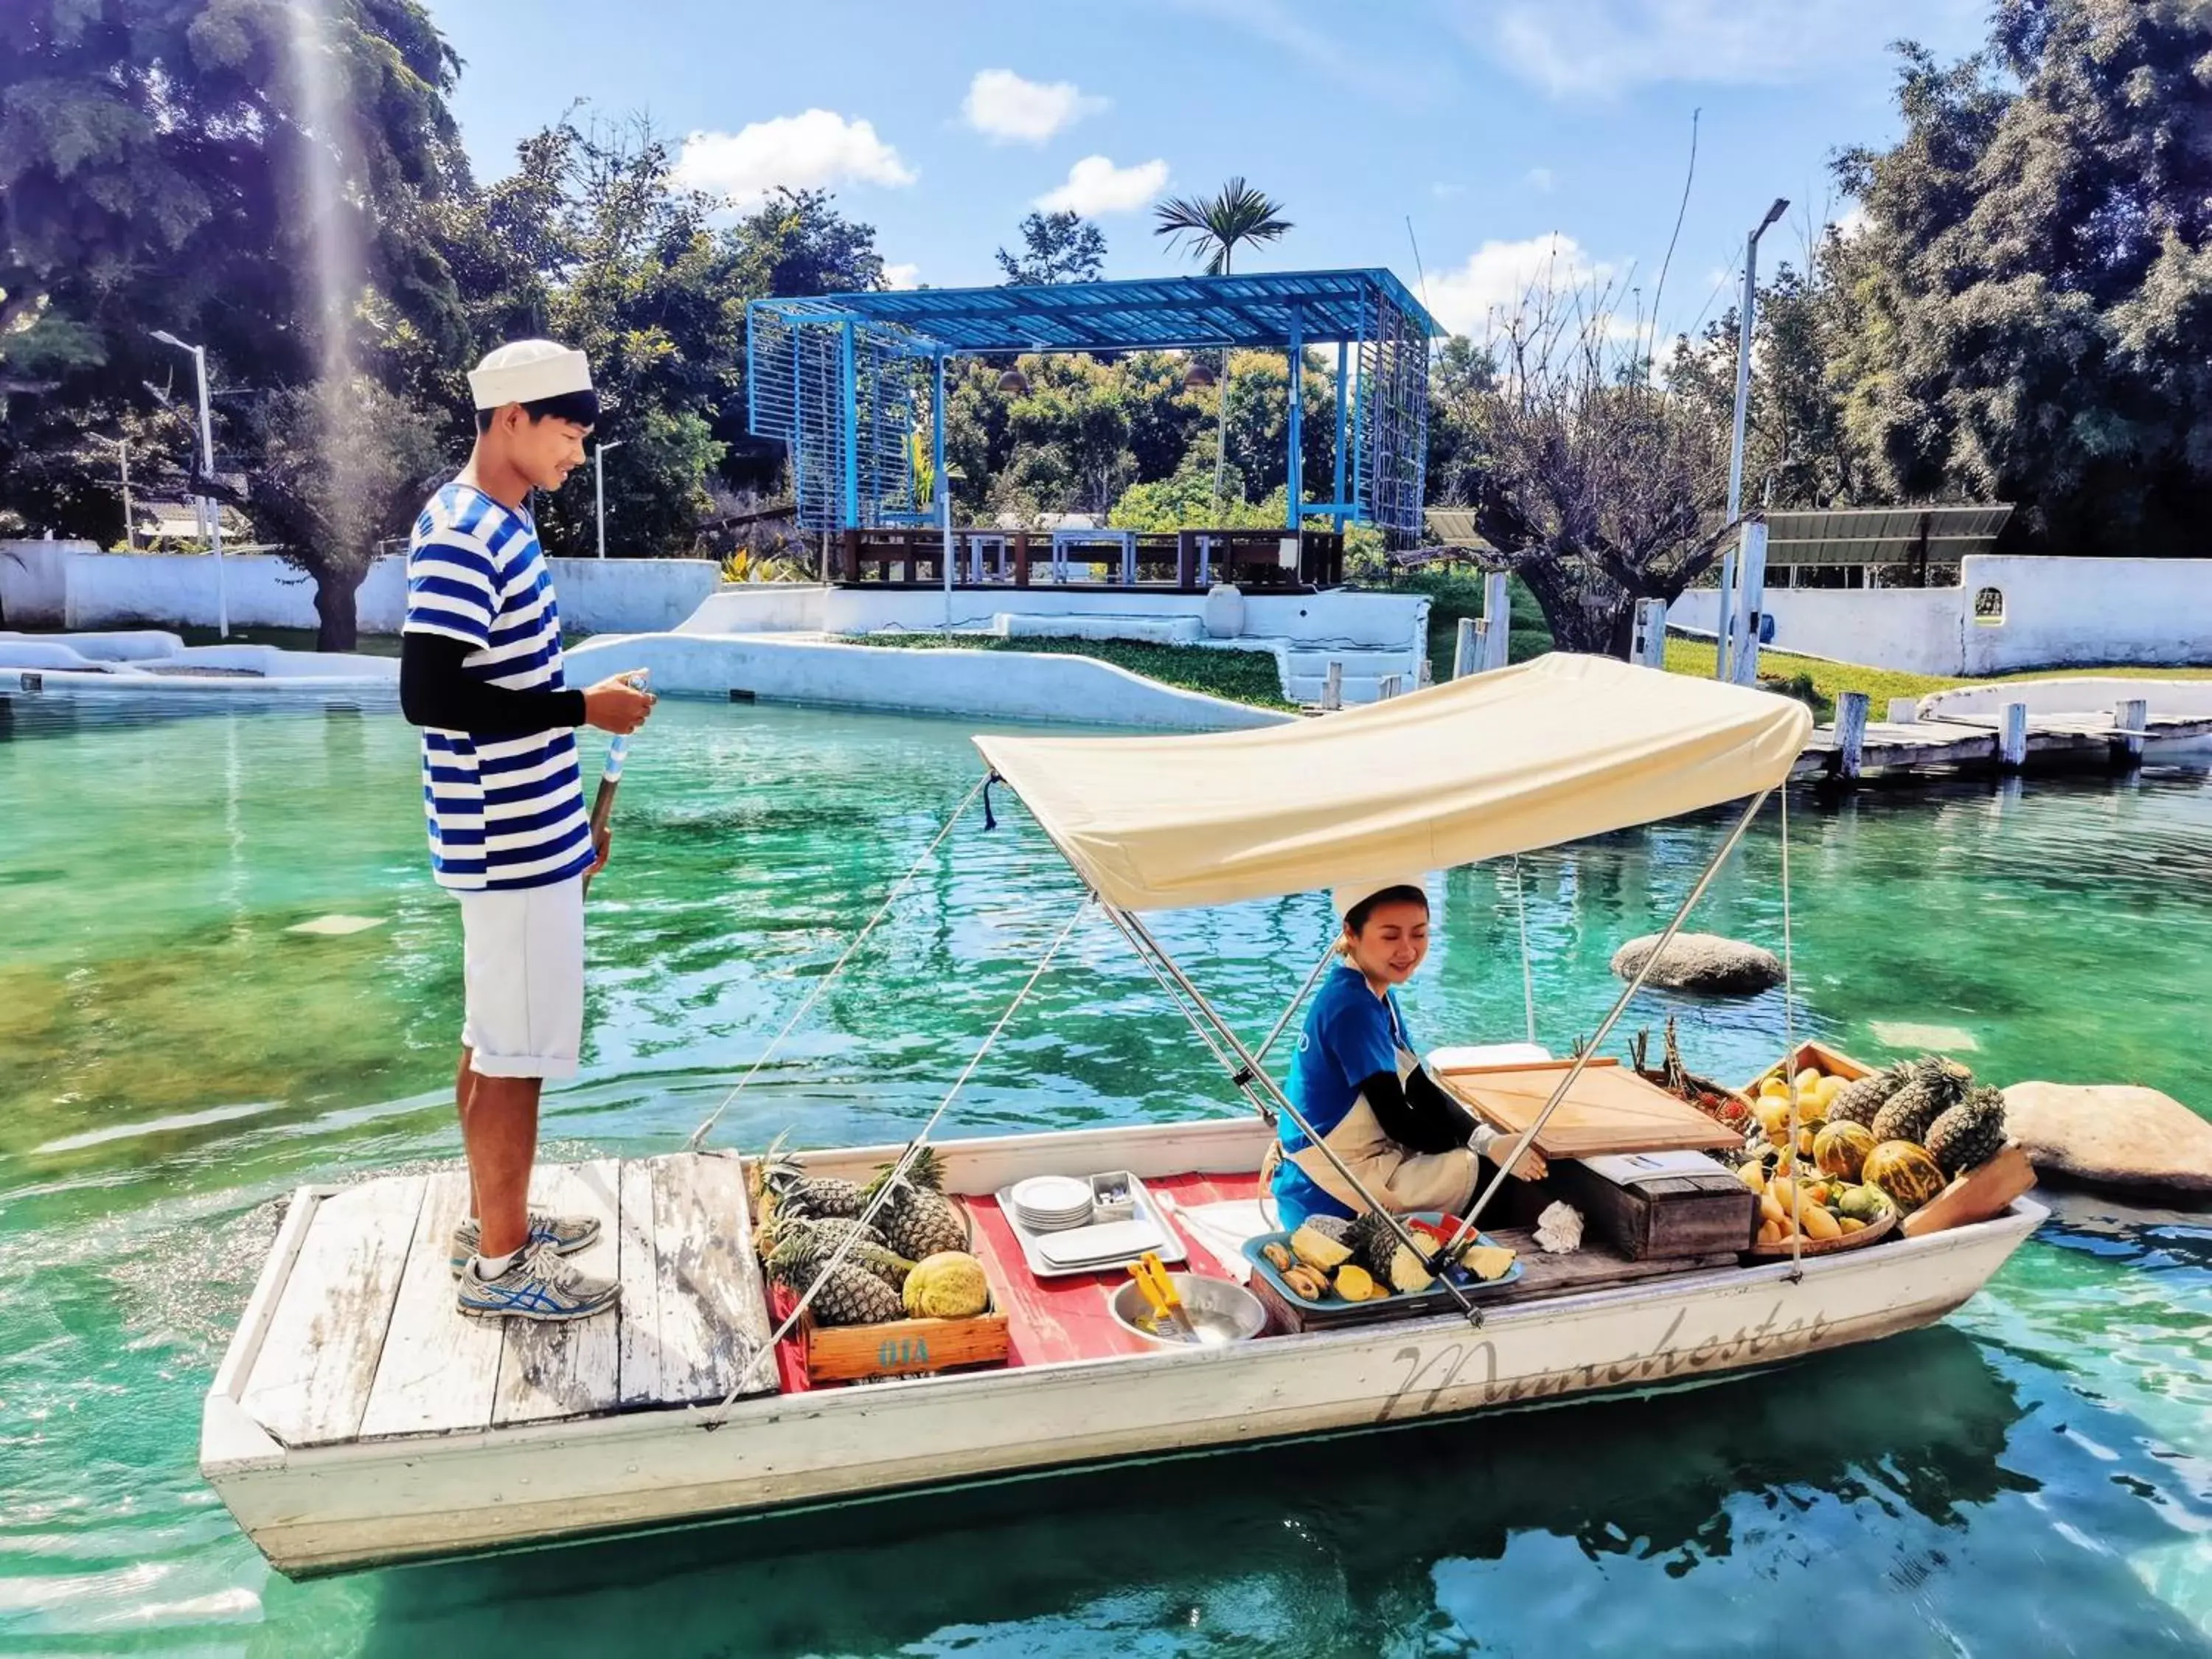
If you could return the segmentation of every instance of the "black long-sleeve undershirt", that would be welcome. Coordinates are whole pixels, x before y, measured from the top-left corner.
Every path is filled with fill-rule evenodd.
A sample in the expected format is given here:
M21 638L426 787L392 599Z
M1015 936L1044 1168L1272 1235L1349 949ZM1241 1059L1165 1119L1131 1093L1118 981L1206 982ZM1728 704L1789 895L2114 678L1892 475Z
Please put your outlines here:
M1358 1087L1385 1134L1416 1153L1439 1153L1467 1146L1478 1127L1476 1119L1424 1071L1417 1067L1403 1085L1395 1072L1380 1072L1364 1079Z
M462 664L473 647L444 635L411 632L403 634L399 691L403 714L410 724L495 738L583 726L586 722L585 695L580 690L514 690L494 686L468 672Z

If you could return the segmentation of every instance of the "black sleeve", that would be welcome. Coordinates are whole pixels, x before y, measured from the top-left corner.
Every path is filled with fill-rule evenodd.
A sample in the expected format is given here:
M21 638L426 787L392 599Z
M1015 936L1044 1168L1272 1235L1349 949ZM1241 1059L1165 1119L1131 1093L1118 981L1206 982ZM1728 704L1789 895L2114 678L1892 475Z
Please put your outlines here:
M468 673L461 665L471 648L459 641L433 634L403 633L399 695L404 715L410 723L490 738L518 736L557 728L582 726L586 721L581 690L517 690L494 686Z
M1385 1133L1402 1146L1417 1153L1438 1153L1466 1146L1477 1127L1476 1119L1422 1070L1415 1069L1408 1083L1402 1085L1395 1073L1378 1073L1362 1081L1359 1089Z

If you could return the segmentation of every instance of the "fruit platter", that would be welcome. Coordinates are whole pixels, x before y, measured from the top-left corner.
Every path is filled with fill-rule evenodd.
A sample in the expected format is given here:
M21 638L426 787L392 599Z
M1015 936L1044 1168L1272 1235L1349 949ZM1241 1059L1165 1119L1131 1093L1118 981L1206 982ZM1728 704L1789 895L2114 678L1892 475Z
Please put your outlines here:
M1451 1293L1429 1269L1423 1254L1408 1248L1382 1218L1370 1212L1358 1218L1313 1217L1294 1231L1264 1234L1244 1243L1243 1253L1268 1287L1308 1324L1339 1322L1362 1304L1391 1304L1387 1311L1421 1311L1451 1300ZM1463 1294L1510 1282L1523 1272L1514 1251L1477 1231L1468 1231L1455 1248L1457 1259L1445 1272ZM1458 1218L1427 1211L1399 1218L1431 1256L1459 1231Z
M1932 1053L1877 1071L1809 1043L1753 1080L1750 1091L1754 1126L1735 1164L1741 1180L1760 1198L1761 1221L1752 1255L1777 1256L1849 1249L1876 1242L1895 1231L1916 1231L1910 1221L2008 1151L2002 1093L1977 1082L1967 1066ZM1793 1089L1797 1128L1793 1146L1790 1128Z

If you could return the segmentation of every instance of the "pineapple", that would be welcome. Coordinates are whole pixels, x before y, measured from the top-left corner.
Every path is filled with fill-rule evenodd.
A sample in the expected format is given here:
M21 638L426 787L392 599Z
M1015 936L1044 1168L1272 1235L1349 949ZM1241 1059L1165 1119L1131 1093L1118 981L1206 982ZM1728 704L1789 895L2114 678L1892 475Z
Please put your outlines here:
M1344 1243L1352 1252L1352 1261L1380 1285L1393 1293L1413 1293L1428 1289L1435 1281L1425 1265L1421 1254L1404 1244L1385 1216L1371 1210L1355 1218L1348 1227Z
M848 1261L830 1271L824 1278L811 1305L822 1324L836 1326L872 1324L899 1320L905 1316L901 1294L877 1275Z
M1992 1087L1982 1086L1971 1089L1960 1103L1943 1112L1929 1127L1923 1145L1945 1174L1954 1176L1989 1161L2003 1146L2007 1138L2002 1091Z
M1827 1122L1856 1122L1871 1127L1875 1116L1893 1095L1911 1079L1912 1069L1910 1064L1901 1063L1846 1084L1828 1107Z
M772 1146L762 1161L763 1182L768 1199L779 1212L817 1218L858 1218L864 1206L864 1192L859 1182L840 1177L809 1176L795 1160Z
M901 1176L896 1163L884 1167L864 1194L870 1202L888 1187L890 1195L875 1214L875 1224L890 1249L913 1261L943 1252L964 1250L969 1243L969 1231L962 1210L941 1191L942 1165L933 1149L923 1146Z
M771 1276L798 1296L815 1289L811 1307L822 1323L835 1325L870 1323L901 1318L903 1313L900 1288L912 1264L897 1258L879 1244L854 1242L842 1261L828 1266L836 1247L804 1231L787 1235L768 1263Z
M1921 1144L1936 1120L1965 1097L1972 1082L1971 1073L1964 1066L1931 1054L1912 1063L1910 1079L1887 1100L1870 1127L1878 1144L1896 1139Z
M863 1266L897 1290L913 1263L888 1249L878 1230L851 1218L781 1217L777 1223L776 1250L801 1264L824 1261L849 1238L854 1241L844 1260Z
M1346 1243L1352 1222L1345 1218L1331 1215L1316 1215L1309 1217L1304 1224L1326 1238L1339 1243Z

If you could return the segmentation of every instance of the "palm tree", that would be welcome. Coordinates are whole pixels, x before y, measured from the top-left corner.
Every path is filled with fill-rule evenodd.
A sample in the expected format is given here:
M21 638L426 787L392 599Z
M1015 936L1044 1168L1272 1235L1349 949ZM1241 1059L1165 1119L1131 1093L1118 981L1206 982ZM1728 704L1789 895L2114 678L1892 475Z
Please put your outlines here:
M1187 240L1194 256L1204 258L1206 275L1230 275L1234 252L1239 245L1256 246L1275 240L1293 226L1283 215L1283 205L1238 177L1233 178L1212 198L1172 198L1156 205L1155 233L1166 237L1170 249ZM1229 349L1224 346L1219 386L1216 474L1213 495L1217 510L1222 496L1225 461L1225 428L1230 383Z

